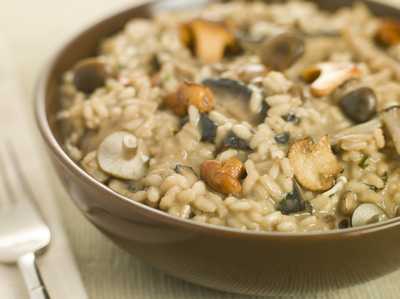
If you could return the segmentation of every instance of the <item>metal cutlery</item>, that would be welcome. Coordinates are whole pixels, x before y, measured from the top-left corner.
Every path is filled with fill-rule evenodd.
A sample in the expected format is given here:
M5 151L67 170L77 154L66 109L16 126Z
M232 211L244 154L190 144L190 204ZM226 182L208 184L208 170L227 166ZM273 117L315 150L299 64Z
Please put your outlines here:
M4 144L4 140L0 147L0 263L12 264L13 263L17 264L21 272L29 293L31 299L47 299L49 298L37 268L35 258L50 242L50 231L47 225L46 225L33 201L34 197L23 170L15 148L11 143ZM35 157L23 157L26 159L31 159Z

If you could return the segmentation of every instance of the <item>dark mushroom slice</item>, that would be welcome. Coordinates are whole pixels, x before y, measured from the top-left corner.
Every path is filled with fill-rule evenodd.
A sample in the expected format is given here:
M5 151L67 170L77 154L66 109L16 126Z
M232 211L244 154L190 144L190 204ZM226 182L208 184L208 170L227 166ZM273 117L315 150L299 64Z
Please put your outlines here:
M201 114L199 124L200 129L201 133L201 141L204 142L208 142L213 143L216 136L217 131L217 127L215 123L209 118L207 114Z
M300 35L293 33L289 32L285 32L277 35L265 41L261 46L259 53L260 58L263 64L267 67L274 70L279 71L283 71L289 68L303 56L305 49L305 44L303 40Z
M268 113L268 111L270 107L265 101L262 101L261 107L261 111L259 112L257 117L254 118L255 123L260 123L264 122L266 117L267 117Z
M260 121L260 114L264 113L266 117L266 111L268 110L268 106L263 106L264 111L258 113L253 113L250 109L249 104L253 91L240 81L224 78L215 79L213 78L204 79L202 83L210 88L214 95L216 100L216 109L220 111L226 115L239 121L245 121L254 124L258 124Z
M342 112L351 120L356 123L363 123L370 120L376 115L377 107L377 98L375 92L371 88L367 87L362 87L347 93L341 97L339 104Z
M83 92L89 94L93 92L98 88L104 86L106 79L108 75L105 64L96 58L88 58L83 60L76 65L74 69L74 73L73 80L75 86L78 90Z
M343 229L351 227L351 224L349 219L345 218L346 219L342 219L338 224L338 228L340 229Z
M393 143L394 143L397 153L400 154L400 106L396 105L397 106L393 106L386 109L381 113L381 117L385 126L391 137Z
M293 188L292 192L288 193L283 200L278 203L277 209L283 214L287 215L291 214L305 211L310 210L310 205L307 205L306 202L303 197L301 188L300 187L296 182L297 181L293 181Z
M281 132L283 133L276 134L274 138L277 143L280 144L288 144L290 137L290 133L288 132Z
M300 119L297 115L292 113L289 113L284 115L283 114L282 119L285 120L287 122L295 124L299 124L301 120Z
M205 79L202 83L207 86L213 91L218 94L219 93L229 93L230 96L235 95L242 98L242 99L247 101L251 99L252 92L247 86L240 82L239 81L226 78L222 78L214 79L210 78L209 79Z
M400 21L395 19L383 19L385 20L381 20L377 30L374 37L375 38L375 42L380 46L385 47L389 47L394 46L400 43Z
M221 146L221 150L223 150L229 148L235 149L242 150L246 151L251 149L247 141L237 136L234 132L230 131L226 136L223 141Z
M180 118L179 119L179 127L181 128L189 122L189 117L190 116L186 115Z

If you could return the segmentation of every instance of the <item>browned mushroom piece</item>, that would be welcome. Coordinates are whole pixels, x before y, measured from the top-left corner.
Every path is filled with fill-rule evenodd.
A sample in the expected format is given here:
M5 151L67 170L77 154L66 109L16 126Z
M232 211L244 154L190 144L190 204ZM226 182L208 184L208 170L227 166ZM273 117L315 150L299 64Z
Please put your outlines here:
M201 178L213 189L224 194L235 194L237 195L241 193L242 189L240 180L245 173L245 169L243 163L237 158L234 157L222 162L217 160L208 160L204 161L201 165Z
M271 69L278 71L283 71L289 68L303 56L305 49L305 44L303 39L298 34L289 32L285 32L277 35L267 40L261 45L259 53L260 59L264 65Z
M388 47L394 46L400 43L400 22L399 20L391 19L384 19L380 21L378 28L375 34L375 40L379 46Z
M185 82L179 87L177 91L171 94L167 95L164 99L164 104L170 109L178 116L183 116L187 114L187 108L191 105L195 106L201 113L205 113L211 111L214 107L215 103L214 96L212 92L207 86L199 84L189 82Z
M314 96L319 97L326 96L330 94L338 87L342 84L351 79L360 76L361 72L356 65L349 63L336 63L329 62L317 64L305 69L302 74L303 78L306 82L311 83L311 92Z
M292 144L289 150L289 159L294 171L295 176L298 182L305 188L312 191L325 191L331 188L335 183L335 179L342 170L342 167L332 151L328 137L324 136L316 143L313 142L311 138L307 138L299 140Z
M216 63L222 59L227 48L233 48L236 44L236 40L234 35L224 23L211 21L202 19L195 19L188 23L182 24L180 28L180 39L183 44L191 49L194 55L201 61L206 64Z
M73 81L75 86L78 90L88 94L94 92L97 88L102 87L105 83L108 74L104 63L100 61L96 58L88 58L83 60L76 65L74 69L74 74Z

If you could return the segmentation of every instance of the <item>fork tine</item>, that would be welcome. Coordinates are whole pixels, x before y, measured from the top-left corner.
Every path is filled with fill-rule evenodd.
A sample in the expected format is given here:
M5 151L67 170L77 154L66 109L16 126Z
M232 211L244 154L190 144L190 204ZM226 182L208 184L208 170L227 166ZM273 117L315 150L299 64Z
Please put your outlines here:
M2 152L0 149L0 172L1 182L0 187L3 186L0 190L3 190L3 192L5 196L4 200L0 200L0 203L7 204L7 202L9 203L13 202L13 199L17 197L16 196L12 187L11 186L11 180L9 176L9 169L6 164L5 160L6 160L2 154Z

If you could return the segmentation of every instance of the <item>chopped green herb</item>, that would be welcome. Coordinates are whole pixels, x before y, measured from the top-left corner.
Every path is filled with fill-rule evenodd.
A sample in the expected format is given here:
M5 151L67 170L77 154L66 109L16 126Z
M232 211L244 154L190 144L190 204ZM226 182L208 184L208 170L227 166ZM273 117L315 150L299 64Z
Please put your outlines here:
M381 179L383 180L384 184L385 185L381 188L379 188L373 185L368 184L364 184L366 185L370 188L369 189L375 192L378 192L384 189L386 185L388 178L388 173L386 172L382 175Z
M168 81L172 79L172 74L169 73L165 75L162 80L163 82Z
M276 135L275 136L274 138L277 143L280 144L287 144L290 138L290 133L288 132L282 132L284 133L280 133Z
M373 191L373 192L377 192L381 190L383 190L373 185L368 184L364 184L366 185L370 188L369 189Z
M362 168L364 169L368 166L368 162L367 161L369 157L368 155L364 155L362 159L361 160L358 165Z
M386 184L388 180L388 173L386 172L381 176L383 177L381 177L385 185L386 185Z

